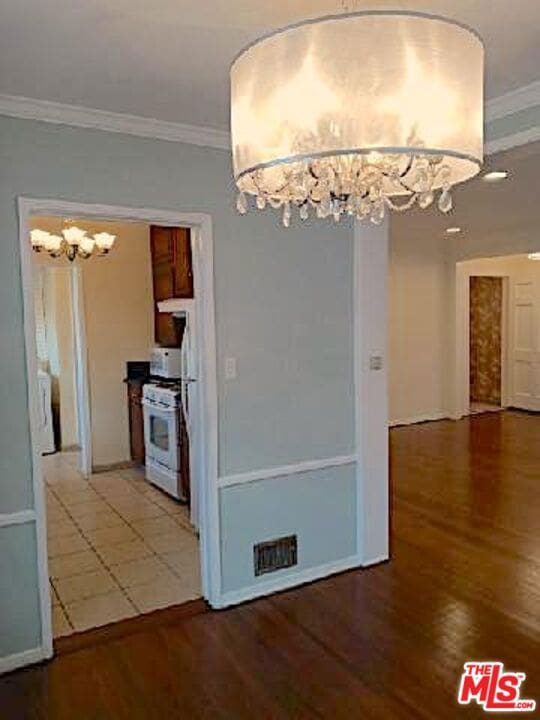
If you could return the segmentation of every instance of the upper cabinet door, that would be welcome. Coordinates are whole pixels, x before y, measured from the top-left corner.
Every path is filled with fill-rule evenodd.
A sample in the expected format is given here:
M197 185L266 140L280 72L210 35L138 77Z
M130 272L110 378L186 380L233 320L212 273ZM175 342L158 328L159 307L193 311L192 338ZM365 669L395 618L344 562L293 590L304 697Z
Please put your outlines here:
M190 230L186 228L168 227L151 225L150 230L150 238L154 299L155 323L155 340L160 346L177 347L180 343L180 336L178 327L172 315L159 312L157 305L160 301L172 298L193 298L193 280Z
M173 228L174 268L174 297L181 298L193 298L194 294L193 285L192 258L190 231L188 228Z

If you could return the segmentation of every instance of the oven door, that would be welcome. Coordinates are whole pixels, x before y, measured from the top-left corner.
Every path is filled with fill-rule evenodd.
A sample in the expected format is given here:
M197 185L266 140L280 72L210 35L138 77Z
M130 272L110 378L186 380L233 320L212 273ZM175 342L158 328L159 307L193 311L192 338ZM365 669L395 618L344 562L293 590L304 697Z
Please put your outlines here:
M170 470L178 471L180 467L179 460L178 410L174 407L170 408L162 406L149 400L143 400L145 449L147 456L160 465Z

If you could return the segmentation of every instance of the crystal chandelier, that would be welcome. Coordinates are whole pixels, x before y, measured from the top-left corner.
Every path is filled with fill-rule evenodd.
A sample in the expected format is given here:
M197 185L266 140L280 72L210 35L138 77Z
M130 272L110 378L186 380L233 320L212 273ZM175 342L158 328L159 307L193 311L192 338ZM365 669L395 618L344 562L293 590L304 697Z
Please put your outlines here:
M36 228L31 231L30 235L32 248L36 252L46 251L53 259L65 255L72 263L77 256L82 259L105 255L111 250L117 236L104 232L97 233L89 237L85 231L72 224L62 230L62 235L56 235Z
M236 209L244 215L253 197L257 208L281 208L284 226L289 226L293 209L305 220L313 213L319 218L333 217L338 222L343 214L380 223L388 208L402 212L416 204L423 210L432 204L438 192L437 204L442 213L452 210L451 186L477 175L483 160L483 44L474 32L453 21L419 13L374 11L346 13L298 23L256 41L239 55L231 67L231 125L234 178L239 191Z

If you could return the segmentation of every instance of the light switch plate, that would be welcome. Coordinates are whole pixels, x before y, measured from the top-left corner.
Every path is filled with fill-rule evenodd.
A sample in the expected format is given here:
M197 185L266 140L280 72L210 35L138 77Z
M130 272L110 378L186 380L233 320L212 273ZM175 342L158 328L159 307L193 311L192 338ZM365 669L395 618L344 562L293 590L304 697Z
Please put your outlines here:
M373 370L377 371L382 369L383 367L383 357L380 355L371 355L369 359L369 366L370 370Z
M225 358L225 363L224 370L225 380L233 380L237 378L237 360L234 356Z

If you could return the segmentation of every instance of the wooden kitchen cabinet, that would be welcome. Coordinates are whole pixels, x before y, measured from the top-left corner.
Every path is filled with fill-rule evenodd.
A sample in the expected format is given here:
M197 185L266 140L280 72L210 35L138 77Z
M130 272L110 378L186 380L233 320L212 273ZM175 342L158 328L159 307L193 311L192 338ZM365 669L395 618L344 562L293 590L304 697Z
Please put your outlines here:
M132 461L139 465L145 465L144 425L142 401L143 383L136 380L127 380L128 406L129 427L130 439L130 452Z
M150 228L150 238L154 299L155 327L155 341L162 346L178 347L180 343L179 330L172 316L168 314L159 313L157 303L170 298L193 298L193 280L190 228L157 226L153 225Z

